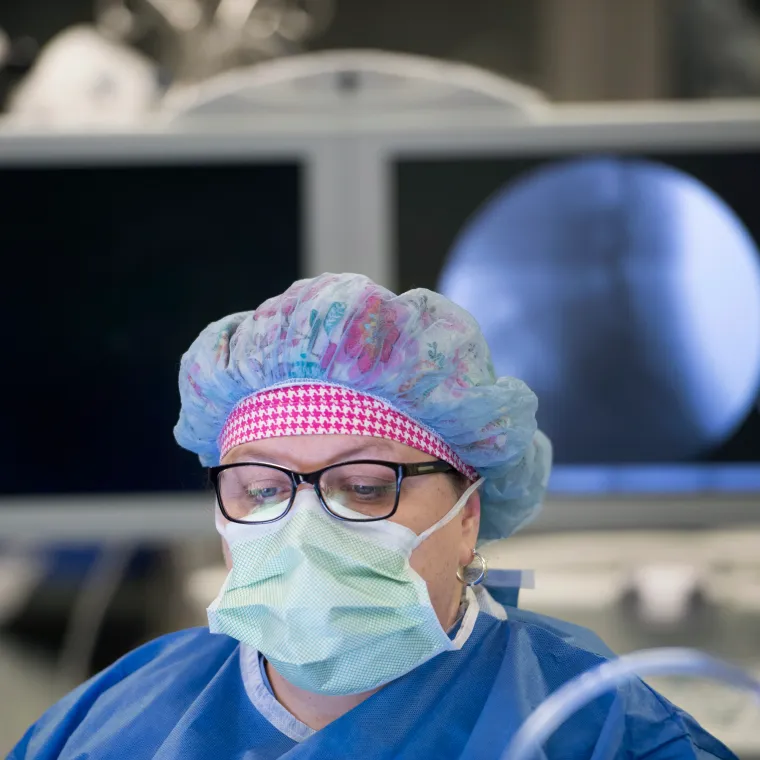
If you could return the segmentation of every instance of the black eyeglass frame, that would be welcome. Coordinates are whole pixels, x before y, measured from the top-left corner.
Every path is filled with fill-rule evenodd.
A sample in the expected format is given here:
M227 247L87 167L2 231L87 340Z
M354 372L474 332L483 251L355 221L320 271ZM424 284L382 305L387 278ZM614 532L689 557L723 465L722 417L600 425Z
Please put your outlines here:
M399 463L380 460L361 459L337 463L309 473L299 473L284 467L266 462L238 462L210 467L208 471L210 480L214 488L219 506L225 518L229 521L247 525L261 525L276 522L284 518L290 511L295 501L298 487L304 483L313 486L321 505L331 516L343 521L360 523L373 522L389 519L396 513L400 502L401 486L404 478L458 471L453 466L442 460L435 460L417 463ZM362 519L348 518L337 514L331 510L323 496L319 484L320 477L326 472L344 466L353 464L382 465L394 470L396 474L395 502L392 511L385 516ZM221 494L220 475L226 470L253 465L267 467L287 474L290 478L292 486L291 496L286 509L276 518L254 522L232 517L226 512Z

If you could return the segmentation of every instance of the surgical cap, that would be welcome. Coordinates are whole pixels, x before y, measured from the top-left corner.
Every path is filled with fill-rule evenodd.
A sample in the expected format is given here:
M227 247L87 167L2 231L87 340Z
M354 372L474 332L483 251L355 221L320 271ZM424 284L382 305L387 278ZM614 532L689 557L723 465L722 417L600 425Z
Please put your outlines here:
M181 411L174 433L179 445L199 455L203 466L219 464L219 437L225 423L238 402L258 392L282 384L317 381L338 385L378 398L432 431L450 446L457 456L485 479L481 489L481 541L507 537L533 517L539 508L551 467L551 445L536 428L537 399L525 383L512 377L496 378L488 346L476 321L464 310L437 293L420 288L396 295L359 274L324 275L295 283L283 294L267 300L257 310L233 314L206 327L182 358L179 379Z

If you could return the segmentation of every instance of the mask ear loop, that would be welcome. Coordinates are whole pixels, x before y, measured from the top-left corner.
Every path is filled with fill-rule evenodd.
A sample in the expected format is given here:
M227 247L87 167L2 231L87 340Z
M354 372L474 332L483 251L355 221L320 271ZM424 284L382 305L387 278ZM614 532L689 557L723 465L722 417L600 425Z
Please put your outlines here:
M436 531L442 528L455 518L464 507L472 494L478 489L485 479L481 478L469 486L449 512L442 518L418 536L415 547L420 544Z
M218 499L215 498L214 503L214 519L215 527L220 536L224 536L224 529L228 522L221 511Z

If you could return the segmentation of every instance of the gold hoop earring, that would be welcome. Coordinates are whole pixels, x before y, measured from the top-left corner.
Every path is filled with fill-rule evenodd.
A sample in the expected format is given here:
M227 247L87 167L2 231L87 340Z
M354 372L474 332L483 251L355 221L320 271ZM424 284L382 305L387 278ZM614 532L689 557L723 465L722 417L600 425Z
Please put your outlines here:
M485 581L488 573L488 564L484 557L478 552L473 549L471 563L476 560L477 560L480 566L478 574L474 580L468 581L463 575L463 570L466 570L470 565L465 568L461 568L457 570L456 576L460 583L466 586L474 586L479 585Z

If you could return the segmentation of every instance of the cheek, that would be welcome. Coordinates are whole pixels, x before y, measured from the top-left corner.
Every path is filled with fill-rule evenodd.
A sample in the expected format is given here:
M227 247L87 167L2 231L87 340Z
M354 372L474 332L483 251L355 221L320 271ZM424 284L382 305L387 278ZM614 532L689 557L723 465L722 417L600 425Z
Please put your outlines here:
M457 525L457 520L434 534L420 545L412 554L410 561L411 568L420 575L427 584L431 601L438 612L442 614L460 585L456 577L458 566L458 549L461 538L461 526Z
M456 571L458 567L460 545L462 538L462 523L460 517L456 517L443 527L438 529L413 552L410 561L411 567L429 584L442 584L449 586L452 581L456 584ZM407 526L419 534L445 515L456 501L456 496L448 489L442 488L437 492L430 493L425 502L420 504L414 515L406 522Z

